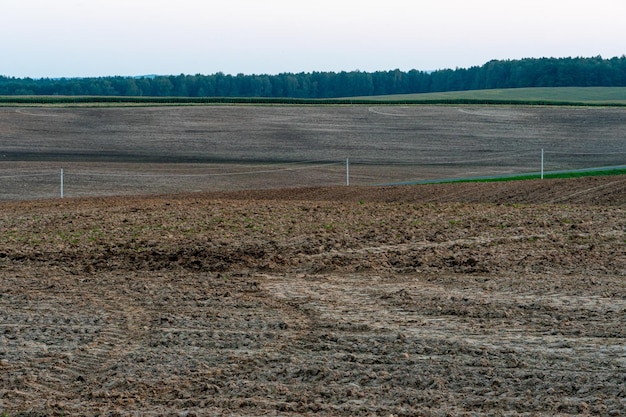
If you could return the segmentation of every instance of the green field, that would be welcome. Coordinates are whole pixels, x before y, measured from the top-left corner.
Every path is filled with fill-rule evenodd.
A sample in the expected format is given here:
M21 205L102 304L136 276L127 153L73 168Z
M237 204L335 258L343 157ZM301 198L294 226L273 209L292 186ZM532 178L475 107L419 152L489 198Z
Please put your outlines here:
M142 97L96 96L0 96L0 107L15 106L25 106L92 107L154 106L159 105L173 106L196 105L229 105L236 104L269 105L374 105L442 104L463 105L467 104L488 105L517 105L609 106L626 106L626 87L553 87L549 88L529 88L482 90L381 96L349 97L327 99L247 97L158 97L146 96Z
M434 93L365 97L359 97L355 99L375 99L384 101L411 100L431 100L435 101L444 100L474 100L497 101L544 102L549 103L553 102L599 104L626 104L626 87L551 87L549 88L527 88L461 91Z
M543 179L556 179L577 178L599 176L605 176L626 175L626 168L619 168L611 169L607 168L607 169L572 170L573 171L553 172L544 173ZM541 174L533 173L535 174L501 176L456 180L434 181L423 181L424 183L433 182L443 183L450 182L492 182L509 181L532 180L541 178Z

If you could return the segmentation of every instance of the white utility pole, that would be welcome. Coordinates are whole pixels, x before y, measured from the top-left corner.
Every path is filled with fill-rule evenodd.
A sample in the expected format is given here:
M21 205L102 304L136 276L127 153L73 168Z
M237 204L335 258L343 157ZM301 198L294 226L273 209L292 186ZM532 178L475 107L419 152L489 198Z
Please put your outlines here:
M65 170L61 169L60 176L60 198L63 199L64 197L64 171Z

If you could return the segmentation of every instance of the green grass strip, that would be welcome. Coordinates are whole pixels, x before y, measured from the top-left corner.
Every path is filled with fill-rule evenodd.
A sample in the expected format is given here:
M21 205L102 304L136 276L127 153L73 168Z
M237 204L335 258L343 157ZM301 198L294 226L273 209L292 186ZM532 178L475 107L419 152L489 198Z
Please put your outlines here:
M592 170L575 171L569 172L544 173L543 179L559 179L576 178L600 176L605 176L626 175L626 168L622 169ZM463 182L494 182L513 181L532 180L541 179L541 173L534 173L532 174L524 174L520 175L497 177L453 180L437 182L440 183Z

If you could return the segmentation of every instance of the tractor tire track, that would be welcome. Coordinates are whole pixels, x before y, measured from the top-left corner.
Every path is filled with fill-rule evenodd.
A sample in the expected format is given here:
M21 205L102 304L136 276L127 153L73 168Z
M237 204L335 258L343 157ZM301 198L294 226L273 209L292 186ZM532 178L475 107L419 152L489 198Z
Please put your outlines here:
M0 329L9 334L9 349L12 344L22 357L9 355L7 361L20 384L8 393L9 398L13 395L18 395L22 386L28 390L43 393L32 400L31 405L36 408L52 407L70 398L87 395L97 386L108 368L115 366L117 358L134 349L141 343L143 330L149 319L145 311L137 306L136 301L112 289L101 291L91 287L99 284L64 277L28 283L17 293L8 295L21 308L3 314ZM21 364L30 361L36 364L30 368L24 368ZM67 297L76 301L72 305L66 302Z

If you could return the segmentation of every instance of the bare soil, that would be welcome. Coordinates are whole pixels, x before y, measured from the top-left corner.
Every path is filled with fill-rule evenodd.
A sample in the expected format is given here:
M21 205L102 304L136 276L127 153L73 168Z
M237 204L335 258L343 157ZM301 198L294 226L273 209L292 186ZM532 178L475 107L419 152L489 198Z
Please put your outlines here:
M233 415L425 416L436 415L624 415L626 400L626 177L607 177L573 180L383 187L310 188L134 197L91 198L1 203L0 217L0 412L11 416L76 415Z
M344 185L346 181L345 160L350 159L350 184L365 186L407 181L538 172L541 168L541 149L545 151L544 170L549 171L622 165L626 164L624 145L626 126L626 108L608 108L528 106L216 106L178 107L100 108L0 108L0 201L58 197L61 167L65 171L65 197L145 194L246 189L258 189Z

